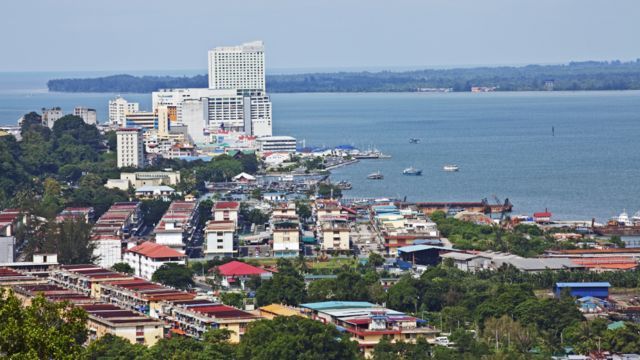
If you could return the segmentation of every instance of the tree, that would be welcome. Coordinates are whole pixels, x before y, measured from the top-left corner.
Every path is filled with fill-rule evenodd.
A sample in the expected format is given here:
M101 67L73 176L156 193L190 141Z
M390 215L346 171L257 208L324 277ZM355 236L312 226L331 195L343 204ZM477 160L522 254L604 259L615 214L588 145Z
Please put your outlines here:
M322 324L321 322L296 316L278 317L272 320L260 320L249 324L242 340L239 345L237 354L239 358L244 359L265 360L278 359L282 360L307 359L329 360L334 359L356 359L358 354L357 347L347 336L338 332L334 326Z
M231 306L238 308L244 308L244 300L245 296L241 293L235 292L223 292L225 293L221 293L220 298L223 304Z
M385 262L385 258L381 255L378 253L371 252L368 258L368 265L369 265L375 268L378 267L382 266Z
M168 208L171 202L164 201L159 199L157 200L143 200L141 206L141 210L143 215L144 223L149 226L153 226L158 223Z
M128 263L124 262L118 262L120 263L116 263L110 268L114 271L126 274L134 274L134 270Z
M426 360L430 359L430 351L431 347L427 341L423 338L418 338L415 343L407 343L402 341L392 342L389 341L388 337L384 336L380 342L374 347L373 360Z
M21 133L23 133L30 129L33 126L42 126L42 116L35 112L31 112L26 114L23 116L23 121L21 127Z
M303 221L308 219L312 216L312 212L311 207L306 203L301 201L297 201L299 202L296 202L296 211L298 215Z
M19 299L9 290L0 289L0 354L9 358L22 359L76 359L80 357L83 351L83 345L87 338L86 322L87 316L85 311L67 302L50 302L40 295L33 298L30 305L23 308Z
M324 198L328 198L331 197L335 199L336 198L340 198L342 195L342 190L337 186L330 184L323 183L319 183L317 190L318 195Z
M173 263L168 263L161 266L152 276L152 281L161 283L168 286L183 290L187 290L191 288L195 285L193 278L193 271L184 265Z
M274 274L272 278L262 282L256 292L256 300L259 306L267 305L273 303L283 303L289 305L297 305L303 301L306 295L304 279L295 269L290 261L285 259L279 259L277 264L278 272Z
M91 232L91 225L87 223L82 219L72 218L74 219L65 219L62 223L49 222L46 227L46 240L43 245L42 251L58 253L58 261L62 264L85 264L94 262L97 258L93 255L94 245L90 240Z
M146 346L139 344L132 344L129 340L110 334L105 334L105 335L90 343L86 350L85 358L88 360L101 360L105 359L116 360L133 360L142 358L145 354L146 350Z
M152 346L148 350L143 358L146 360L165 359L178 360L186 359L195 360L231 360L235 359L236 345L229 343L230 331L226 329L210 329L203 336L203 340L200 341L190 337L175 335L168 339L162 339Z

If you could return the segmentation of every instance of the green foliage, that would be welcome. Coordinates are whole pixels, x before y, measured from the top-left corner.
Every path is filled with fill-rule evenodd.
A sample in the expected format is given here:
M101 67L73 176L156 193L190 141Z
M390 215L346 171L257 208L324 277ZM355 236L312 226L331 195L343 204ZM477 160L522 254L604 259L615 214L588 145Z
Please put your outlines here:
M134 270L128 263L124 262L118 262L120 263L116 263L110 268L114 271L131 275L134 274Z
M133 360L142 358L147 350L145 346L140 344L132 344L129 340L110 334L105 334L104 336L90 343L86 350L84 358L88 360Z
M342 196L342 190L336 185L323 183L319 183L317 190L318 195L324 198L328 198L332 196L333 196L334 199L339 198Z
M30 247L34 251L39 251L49 253L57 253L58 257L58 261L62 264L85 264L94 262L96 259L93 254L94 244L90 241L91 231L91 225L85 222L84 219L66 219L60 223L50 222L40 229L45 235L41 238L32 238L31 240L37 242Z
M273 320L262 320L250 323L244 336L238 348L237 356L241 359L268 360L274 359L287 360L303 359L324 360L338 359L343 360L358 358L357 346L344 335L338 332L334 326L322 324L321 322L296 316L289 317L277 317Z
M184 265L173 263L168 263L161 266L152 276L152 281L183 290L191 289L195 284L193 278L193 271Z
M312 216L312 212L311 208L308 203L300 201L296 201L296 211L298 215L303 221L308 219Z
M408 343L401 341L391 343L386 335L374 348L373 359L376 360L426 360L430 359L431 347L424 338L418 338L415 343Z
M155 200L143 200L141 204L141 210L143 215L144 223L150 226L156 225L160 220L168 208L170 204L170 202L159 199Z
M277 264L278 272L274 274L272 278L262 282L256 293L256 301L259 306L267 305L273 303L281 303L289 305L297 305L304 301L306 294L304 280L303 276L294 268L292 262L286 259L279 259Z
M85 311L66 302L48 302L41 296L34 297L28 307L22 307L20 301L9 291L0 288L0 353L4 357L19 359L78 359L83 351L83 344L87 339L87 332L85 326L87 315Z
M251 224L262 225L269 221L269 215L264 213L258 209L253 209L249 210L243 207L240 212L240 216L246 223Z
M244 308L244 299L245 297L243 293L235 292L225 292L220 294L220 300L221 300L223 304L235 307L240 309Z

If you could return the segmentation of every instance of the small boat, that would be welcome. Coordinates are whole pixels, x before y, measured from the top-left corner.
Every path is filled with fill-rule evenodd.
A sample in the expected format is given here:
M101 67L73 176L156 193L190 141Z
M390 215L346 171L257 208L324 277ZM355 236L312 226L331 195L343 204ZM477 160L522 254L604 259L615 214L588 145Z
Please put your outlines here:
M420 139L416 138L410 138L409 141L409 143L414 144L416 144L420 142Z
M455 172L459 171L459 167L457 165L453 164L448 164L443 166L443 170L447 172Z
M407 175L418 176L422 175L422 171L421 169L417 169L413 167L410 167L403 170L403 175Z
M339 181L336 185L339 189L344 190L351 190L352 188L352 184L349 182L345 180L341 180L343 181Z
M375 180L380 180L384 179L384 178L383 174L378 171L376 172L371 174L367 176L368 179Z

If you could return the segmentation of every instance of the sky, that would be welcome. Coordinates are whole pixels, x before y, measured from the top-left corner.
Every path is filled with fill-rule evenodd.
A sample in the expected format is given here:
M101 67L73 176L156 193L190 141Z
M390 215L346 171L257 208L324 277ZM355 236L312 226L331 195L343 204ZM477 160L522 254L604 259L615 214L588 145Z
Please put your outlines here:
M0 72L25 71L108 71L206 69L207 49L257 40L265 41L267 70L273 72L294 70L365 69L369 70L487 65L553 64L587 60L630 60L640 58L640 0L441 0L225 0L30 0L4 1L0 1Z

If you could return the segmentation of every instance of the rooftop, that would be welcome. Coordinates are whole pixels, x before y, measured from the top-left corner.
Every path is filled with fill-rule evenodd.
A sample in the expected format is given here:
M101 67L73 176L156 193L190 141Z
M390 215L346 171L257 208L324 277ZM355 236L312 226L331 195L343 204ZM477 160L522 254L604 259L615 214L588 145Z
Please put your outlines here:
M187 256L169 247L148 241L143 243L128 250L128 252L136 253L146 257L155 259L162 258L183 258Z
M242 262L236 261L231 261L231 262L221 265L216 268L222 276L238 276L259 275L269 273L267 270L247 264Z

